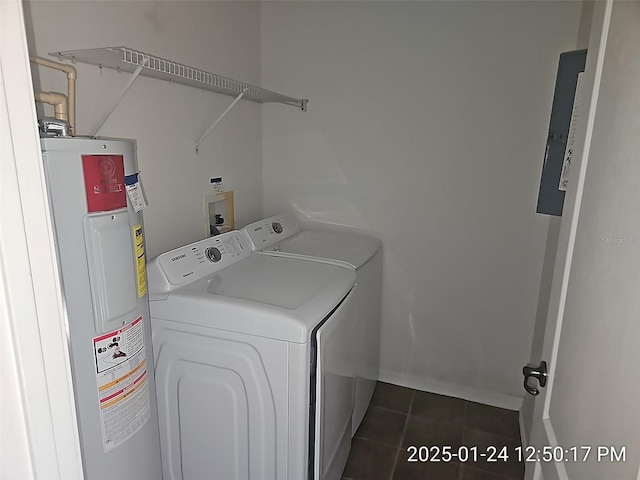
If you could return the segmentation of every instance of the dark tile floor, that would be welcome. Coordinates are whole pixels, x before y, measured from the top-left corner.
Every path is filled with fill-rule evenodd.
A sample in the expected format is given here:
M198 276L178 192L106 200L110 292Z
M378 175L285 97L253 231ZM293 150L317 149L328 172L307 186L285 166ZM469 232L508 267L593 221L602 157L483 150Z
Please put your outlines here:
M513 448L521 444L517 412L379 382L377 386L370 406L353 440L350 454L343 476L343 480L522 480L524 476L524 465L518 462ZM448 462L424 460L425 448L414 452L411 447L438 447L442 460L445 446L450 446L452 452L469 452L469 459L463 462L456 458ZM495 449L495 457L493 462L481 454L491 454ZM407 461L414 453L415 462Z

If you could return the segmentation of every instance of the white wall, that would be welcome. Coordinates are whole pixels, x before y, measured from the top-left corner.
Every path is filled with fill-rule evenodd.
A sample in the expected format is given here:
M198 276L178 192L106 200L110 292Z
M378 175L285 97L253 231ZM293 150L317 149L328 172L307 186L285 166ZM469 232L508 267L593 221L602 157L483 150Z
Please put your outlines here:
M144 212L148 258L167 250L204 237L203 196L213 193L209 177L223 176L226 190L235 190L236 223L242 225L260 218L262 211L262 170L260 105L246 101L240 102L201 145L199 154L195 154L195 142L232 101L230 97L140 76L100 132L102 136L136 138L138 143L138 157L144 186L150 206ZM121 1L35 1L24 3L30 53L49 58L48 52L123 45L181 63L254 84L260 84L259 8L257 2ZM77 132L82 135L92 134L131 76L78 63ZM37 67L34 71L36 87L46 90L66 91L65 74Z
M580 2L261 2L262 81L265 86L310 99L308 112L301 116L271 105L263 109L264 215L291 208L307 219L378 236L385 246L381 374L383 380L517 408L523 395L521 369L529 359L549 219L534 213L559 52L575 49L581 10Z

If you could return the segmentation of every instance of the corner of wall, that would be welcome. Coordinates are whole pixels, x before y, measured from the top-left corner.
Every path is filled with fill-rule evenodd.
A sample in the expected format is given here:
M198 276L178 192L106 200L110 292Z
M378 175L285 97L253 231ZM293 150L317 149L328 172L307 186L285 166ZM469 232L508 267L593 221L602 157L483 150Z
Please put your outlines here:
M576 49L586 49L588 45L590 33L595 0L583 0L582 5L581 15L576 45Z

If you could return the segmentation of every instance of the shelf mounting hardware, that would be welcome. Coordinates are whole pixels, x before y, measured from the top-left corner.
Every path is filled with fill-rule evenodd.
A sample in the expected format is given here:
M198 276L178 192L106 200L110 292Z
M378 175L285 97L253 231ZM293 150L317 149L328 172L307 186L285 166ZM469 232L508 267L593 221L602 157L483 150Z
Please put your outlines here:
M142 62L135 70L129 80L120 94L110 109L103 118L96 130L93 136L97 136L99 132L108 119L119 104L122 99L127 92L141 73L143 68L148 64L149 58L144 58Z
M249 88L245 88L233 101L227 108L209 128L206 132L202 134L196 142L195 149L197 154L199 151L199 146L202 142L211 132L217 125L228 113L236 104L237 102L241 100L243 96L247 93L248 89Z

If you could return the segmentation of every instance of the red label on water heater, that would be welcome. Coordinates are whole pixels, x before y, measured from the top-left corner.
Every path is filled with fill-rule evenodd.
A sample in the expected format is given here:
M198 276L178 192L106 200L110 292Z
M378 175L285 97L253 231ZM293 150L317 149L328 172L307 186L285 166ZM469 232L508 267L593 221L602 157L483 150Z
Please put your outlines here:
M124 160L122 155L82 155L83 166L88 212L108 211L122 208L127 206L126 192L124 184Z

